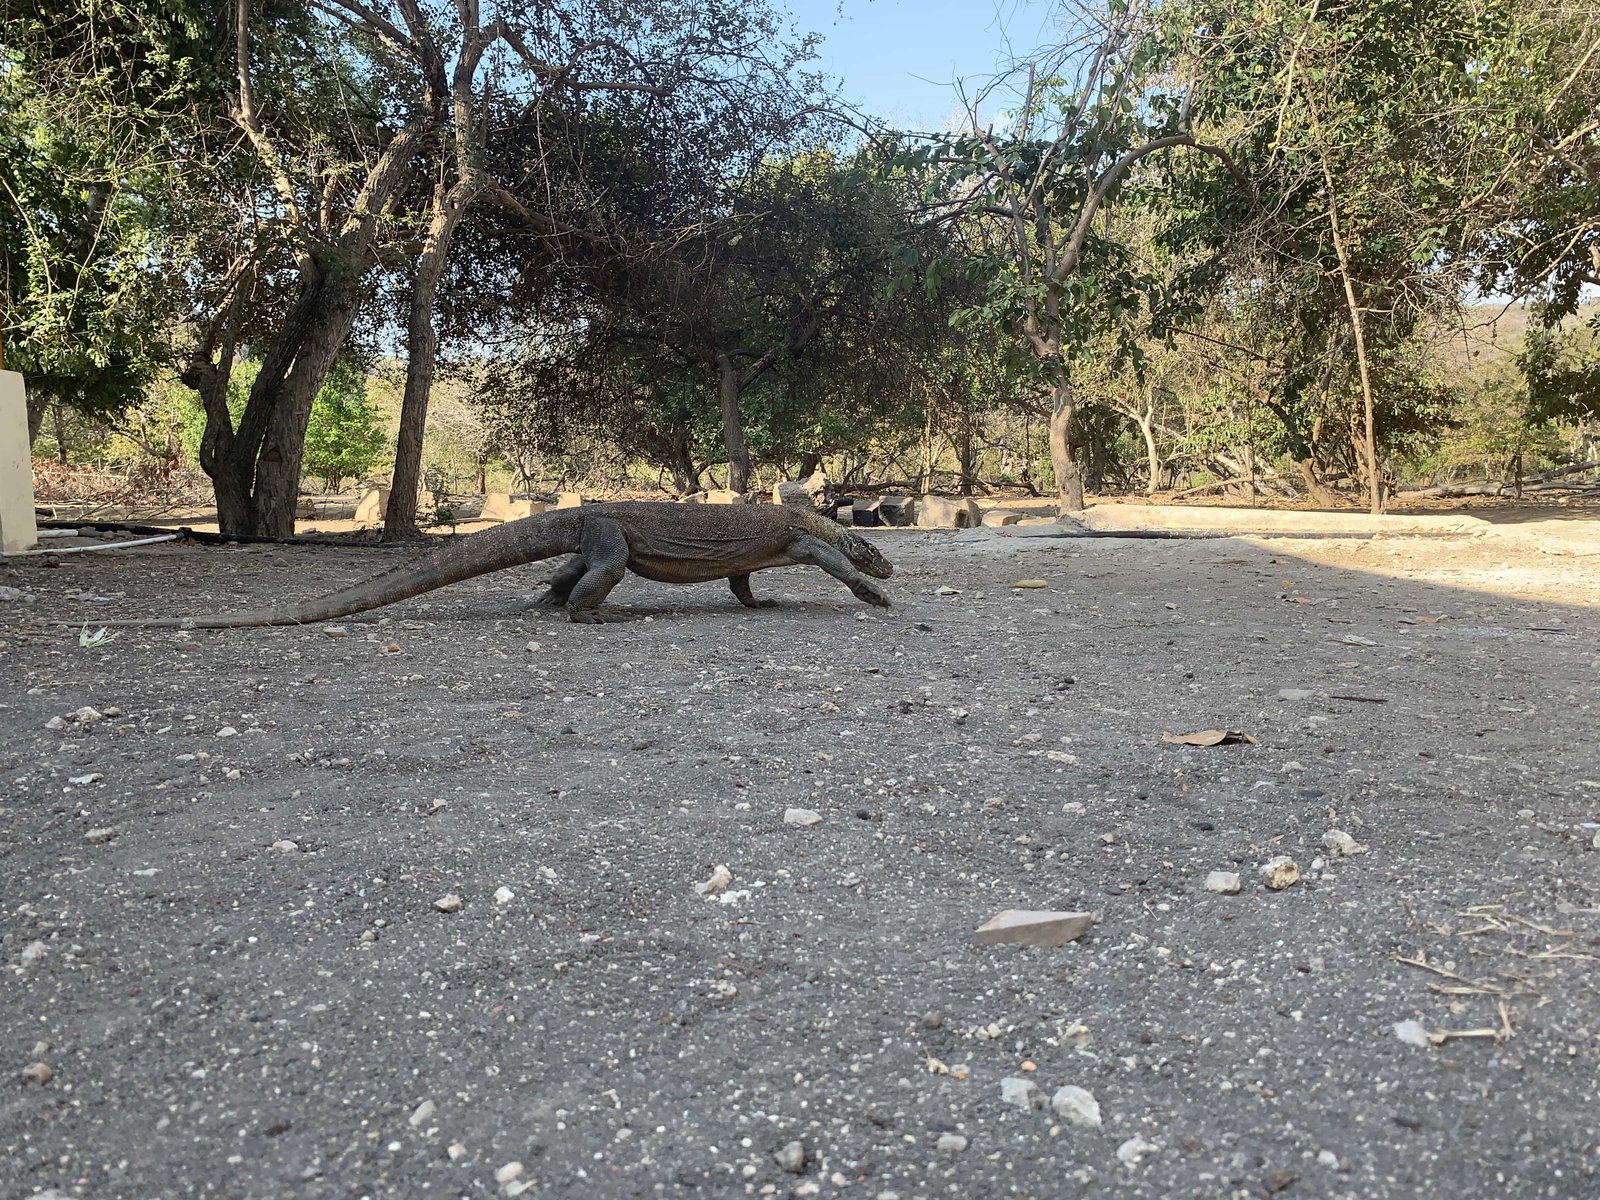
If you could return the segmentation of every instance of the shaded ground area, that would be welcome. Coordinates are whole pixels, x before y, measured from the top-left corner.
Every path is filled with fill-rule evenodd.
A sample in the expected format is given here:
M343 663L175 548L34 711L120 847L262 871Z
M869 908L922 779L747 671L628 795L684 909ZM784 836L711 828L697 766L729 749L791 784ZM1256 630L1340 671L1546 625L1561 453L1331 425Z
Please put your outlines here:
M136 550L0 568L36 604L0 607L0 872L1 1200L51 1188L82 1197L226 1197L591 1196L1594 1196L1600 1189L1600 851L1600 562L1471 541L1064 541L981 533L884 535L897 609L867 611L822 573L794 568L757 577L783 608L749 613L717 586L674 589L629 578L614 596L637 621L594 628L518 611L540 568L491 576L383 611L338 639L317 628L184 634L131 631L95 650L27 621L242 607L323 591L394 562L392 553L272 548ZM1056 950L971 946L976 926L1004 907L1094 909L1104 917L1081 941ZM1002 1102L1002 1077L1088 1088L1104 1111L1100 1129ZM1249 731L1259 744L1196 749L1161 744L1162 730ZM1281 853L1300 864L1300 884L1268 892L1256 868ZM1395 1036L1408 1019L1433 1033L1497 1033L1414 1046ZM734 874L729 903L693 891L720 862ZM1237 897L1204 890L1214 869L1245 876ZM1333 828L1368 848L1352 858L1322 849ZM806 1150L800 1174L772 1158L791 1140ZM786 827L788 806L820 811L820 825Z

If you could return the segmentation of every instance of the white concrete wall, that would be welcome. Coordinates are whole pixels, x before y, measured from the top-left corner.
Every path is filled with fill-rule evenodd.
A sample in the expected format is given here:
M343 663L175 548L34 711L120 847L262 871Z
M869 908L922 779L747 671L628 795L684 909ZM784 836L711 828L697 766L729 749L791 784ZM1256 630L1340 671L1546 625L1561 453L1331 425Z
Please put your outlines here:
M0 371L0 553L34 548L37 542L25 392L22 376L18 372Z

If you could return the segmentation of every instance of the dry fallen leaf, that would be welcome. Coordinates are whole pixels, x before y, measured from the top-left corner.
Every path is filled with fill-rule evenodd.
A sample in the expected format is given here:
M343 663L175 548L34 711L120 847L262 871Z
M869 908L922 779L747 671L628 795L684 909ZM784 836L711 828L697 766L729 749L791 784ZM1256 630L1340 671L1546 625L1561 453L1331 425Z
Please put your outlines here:
M1228 730L1207 729L1188 733L1177 734L1163 730L1162 737L1163 742L1170 744L1208 747L1225 744L1258 744L1257 739L1247 733Z

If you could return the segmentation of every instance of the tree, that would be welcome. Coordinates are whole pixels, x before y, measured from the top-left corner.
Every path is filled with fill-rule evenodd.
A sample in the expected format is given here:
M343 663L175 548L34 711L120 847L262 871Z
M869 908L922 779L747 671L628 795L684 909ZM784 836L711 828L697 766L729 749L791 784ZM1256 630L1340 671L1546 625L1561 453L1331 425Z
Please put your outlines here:
M1214 156L1238 175L1225 150L1196 138L1178 86L1160 89L1152 71L1154 30L1138 0L1115 0L1100 25L1100 35L1044 56L1045 62L1029 64L1018 110L1001 130L980 127L974 108L970 130L940 137L906 154L907 165L929 173L931 220L982 219L992 226L974 262L988 285L983 301L960 314L962 323L1000 325L1014 332L1033 358L1036 379L1051 412L1049 441L1061 512L1084 508L1083 484L1073 453L1072 365L1107 320L1117 333L1117 354L1133 354L1137 335L1147 329L1161 336L1179 298L1158 287L1125 246L1095 231L1096 221L1145 160L1168 149L1187 148ZM1240 175L1235 194L1249 195L1249 185Z
M0 18L0 337L9 366L27 376L30 440L36 437L47 405L65 406L103 420L137 400L167 356L170 310L161 275L148 269L153 248L148 200L165 167L159 136L187 106L204 100L204 73L168 71L173 58L192 58L204 44L202 6L177 0L141 20L124 9L53 0L14 0Z

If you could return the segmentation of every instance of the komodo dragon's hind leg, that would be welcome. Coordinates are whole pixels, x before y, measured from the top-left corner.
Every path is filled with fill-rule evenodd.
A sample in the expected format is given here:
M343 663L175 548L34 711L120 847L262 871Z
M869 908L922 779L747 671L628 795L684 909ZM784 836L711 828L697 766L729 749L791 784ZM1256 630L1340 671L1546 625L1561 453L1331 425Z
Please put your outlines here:
M533 603L531 607L562 607L566 606L575 587L589 569L581 555L574 555L566 560L549 581L548 590Z
M815 565L842 582L860 599L870 604L886 608L892 606L889 598L871 579L857 571L843 553L812 535L803 535L794 542L791 552L795 563Z
M748 573L729 576L730 590L743 606L750 608L767 608L778 607L778 601L771 599L764 599L758 600L753 596L750 585L750 577Z
M625 575L629 554L629 548L621 526L613 519L592 519L586 522L580 543L579 558L586 569L576 584L572 586L567 603L570 619L576 623L600 623L606 620L598 610L608 594Z

